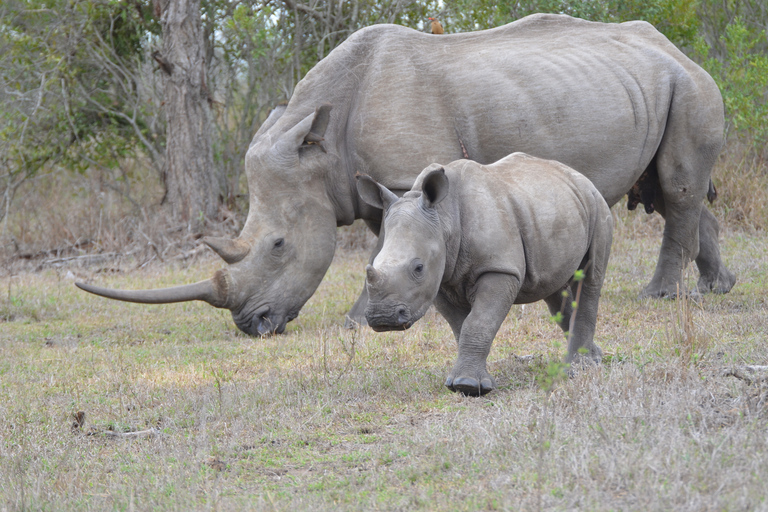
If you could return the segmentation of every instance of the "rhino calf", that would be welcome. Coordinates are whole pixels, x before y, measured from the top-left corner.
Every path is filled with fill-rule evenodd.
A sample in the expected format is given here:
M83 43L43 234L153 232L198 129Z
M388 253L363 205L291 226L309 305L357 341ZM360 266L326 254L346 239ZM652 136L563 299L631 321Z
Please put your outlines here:
M368 176L358 175L358 190L363 201L384 211L382 229L383 247L371 265L366 266L369 301L365 314L369 324L375 331L405 330L423 316L432 303L450 324L458 344L458 358L444 385L468 395L483 395L496 386L485 365L494 337L512 305L544 300L553 315L561 311L560 327L570 333L566 362L572 362L581 357L600 363L602 352L593 341L601 289L612 242L612 217L606 201L587 178L561 163L516 153L487 166L461 159L444 166L433 164L422 171L411 190L401 198ZM575 271L584 270L575 313L572 306Z

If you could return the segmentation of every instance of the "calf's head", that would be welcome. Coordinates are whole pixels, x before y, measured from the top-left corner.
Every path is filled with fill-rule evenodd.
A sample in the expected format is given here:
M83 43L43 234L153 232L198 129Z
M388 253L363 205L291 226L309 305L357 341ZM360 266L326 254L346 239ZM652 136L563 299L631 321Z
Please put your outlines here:
M438 294L445 268L446 248L444 235L435 206L448 195L448 180L442 167L433 165L421 173L412 190L399 198L387 188L365 175L358 176L358 191L363 201L384 211L381 235L384 239L382 249L371 264L366 267L366 284L369 296L369 302L365 313L368 324L376 331L399 330L407 329L423 316Z
M281 333L315 291L331 263L335 249L336 215L329 193L329 169L339 168L339 158L325 147L324 135L329 122L331 106L323 105L310 114L289 114L285 108L270 116L256 135L247 154L245 163L250 197L248 218L241 233L236 239L208 238L203 240L229 265L215 273L213 278L194 284L159 290L112 290L81 283L76 284L87 291L113 299L144 303L165 303L195 300L203 300L217 307L230 309L236 325L244 332L254 335Z

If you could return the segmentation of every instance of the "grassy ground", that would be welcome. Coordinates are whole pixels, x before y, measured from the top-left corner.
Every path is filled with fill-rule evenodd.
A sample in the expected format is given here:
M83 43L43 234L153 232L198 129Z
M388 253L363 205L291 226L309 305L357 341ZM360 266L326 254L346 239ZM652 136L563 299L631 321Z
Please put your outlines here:
M264 340L239 334L227 312L199 303L159 306L134 305L95 298L74 288L73 280L87 278L107 286L139 288L185 283L208 277L221 264L203 252L172 264L139 266L130 258L100 266L78 267L75 260L0 279L0 510L72 510L249 509L280 510L745 510L768 509L764 475L768 474L768 435L765 385L722 375L725 369L746 364L768 364L768 235L725 230L722 255L740 279L730 295L705 297L700 301L640 301L635 297L652 274L663 226L657 216L629 215L615 208L617 219L615 242L601 304L597 341L607 355L602 366L556 382L548 378L565 353L559 332L541 304L514 307L494 342L489 367L501 388L484 398L467 398L451 393L441 385L457 354L450 330L438 314L430 313L405 334L342 330L343 316L360 291L365 252L340 250L324 282L285 335ZM73 427L77 412L85 412L85 424Z

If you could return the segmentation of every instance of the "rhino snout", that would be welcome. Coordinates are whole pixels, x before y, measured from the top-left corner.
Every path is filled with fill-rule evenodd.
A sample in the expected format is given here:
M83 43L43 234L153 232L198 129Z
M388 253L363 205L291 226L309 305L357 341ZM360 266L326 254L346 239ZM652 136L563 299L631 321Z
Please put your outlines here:
M287 323L297 317L297 314L280 315L275 313L268 307L264 307L251 314L235 316L235 322L242 331L253 336L266 336L274 334L282 334L286 327Z
M381 332L395 330L405 330L412 326L414 322L413 317L408 307L404 305L397 305L393 307L385 307L379 306L369 303L368 307L365 314L367 322L372 329L377 332Z

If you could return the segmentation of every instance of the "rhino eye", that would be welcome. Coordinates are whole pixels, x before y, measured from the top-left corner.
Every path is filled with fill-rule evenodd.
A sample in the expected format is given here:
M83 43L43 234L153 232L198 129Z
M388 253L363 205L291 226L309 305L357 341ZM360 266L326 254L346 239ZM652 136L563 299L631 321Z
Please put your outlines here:
M284 244L284 238L278 238L274 243L274 248L279 248L283 246Z
M418 274L422 272L423 270L423 265L421 264L417 264L414 268L414 272Z

